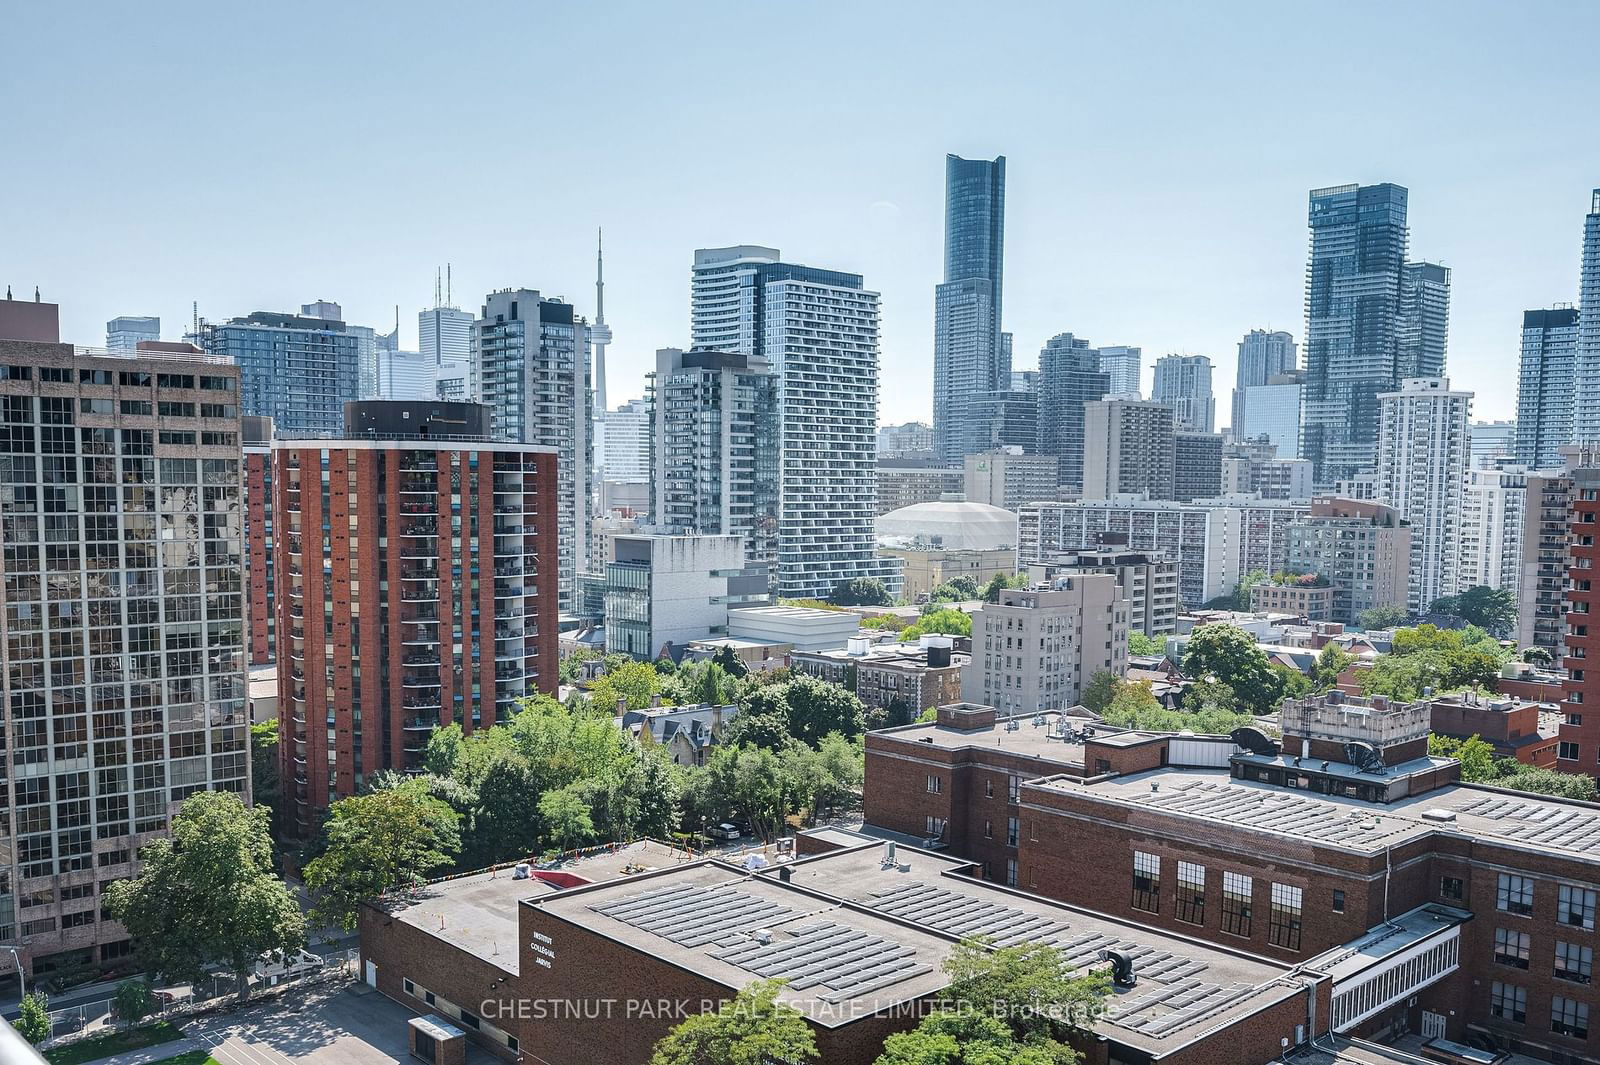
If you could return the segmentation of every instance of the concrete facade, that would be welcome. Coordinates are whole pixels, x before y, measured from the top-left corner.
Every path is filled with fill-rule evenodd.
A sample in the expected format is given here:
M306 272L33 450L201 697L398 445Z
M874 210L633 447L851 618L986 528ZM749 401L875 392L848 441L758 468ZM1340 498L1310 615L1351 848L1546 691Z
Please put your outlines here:
M1066 708L1079 703L1083 688L1096 673L1106 669L1119 674L1126 668L1129 604L1111 574L1085 574L1056 578L1039 587L1002 590L998 603L987 604L973 616L973 661L963 676L962 691L966 702L998 707L1007 714Z

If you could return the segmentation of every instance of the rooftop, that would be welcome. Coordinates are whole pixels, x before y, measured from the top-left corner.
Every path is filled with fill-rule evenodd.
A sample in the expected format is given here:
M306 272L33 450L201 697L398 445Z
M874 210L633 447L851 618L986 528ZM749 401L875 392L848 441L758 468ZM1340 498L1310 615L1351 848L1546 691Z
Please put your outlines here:
M909 725L875 731L872 736L901 742L922 743L950 750L986 748L1078 766L1084 765L1084 739L1124 746L1167 738L1165 733L1130 731L1102 724L1082 711L1078 714L1053 711L1041 714L997 718L994 724L974 729L962 729L934 723Z
M1455 784L1383 805L1342 797L1321 795L1232 778L1226 770L1162 769L1088 782L1061 775L1038 781L1035 786L1090 795L1098 799L1213 825L1224 822L1243 829L1369 855L1382 853L1385 848L1437 832L1547 855L1554 852L1579 860L1600 862L1600 805L1470 784ZM1403 772L1407 766L1391 767L1388 775Z
M971 863L907 847L897 848L895 864L887 862L884 844L869 844L789 863L790 887L831 898L954 941L981 935L998 945L1046 943L1059 947L1077 969L1099 967L1103 950L1120 949L1134 958L1136 986L1116 989L1108 1003L1108 1016L1095 1026L1100 1035L1125 1045L1163 1054L1210 1030L1224 1019L1245 1015L1297 992L1295 985L1280 982L1288 969L1273 962L998 886L964 874ZM780 874L769 868L760 877L771 880Z
M534 870L534 878L517 880L509 866L428 884L406 898L387 900L381 907L394 918L416 926L462 950L514 973L518 970L518 901L555 893L575 884L569 877L588 883L601 882L683 862L683 852L656 841L640 841Z

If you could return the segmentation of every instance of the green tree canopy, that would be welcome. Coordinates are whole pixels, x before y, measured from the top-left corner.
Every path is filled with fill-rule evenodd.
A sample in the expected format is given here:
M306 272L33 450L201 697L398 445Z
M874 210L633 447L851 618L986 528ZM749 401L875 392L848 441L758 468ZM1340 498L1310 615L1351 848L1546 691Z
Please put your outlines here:
M47 997L41 992L31 992L23 996L19 1004L19 1015L16 1020L10 1022L22 1037L32 1045L37 1046L50 1037L53 1027L48 1011Z
M203 978L207 964L220 963L236 976L240 1000L249 996L248 976L256 961L268 951L295 951L304 944L305 923L293 895L273 872L268 813L263 809L246 807L237 796L226 792L198 792L185 800L173 818L170 836L153 841L142 850L143 870L136 879L113 882L105 891L110 914L126 926L139 954L153 972L173 981L194 982Z
M1387 630L1404 625L1409 618L1408 610L1401 606L1378 606L1361 611L1357 617L1357 623L1363 630Z
M323 853L305 867L305 882L315 901L310 917L323 927L354 931L361 905L392 890L414 884L450 866L461 850L458 814L450 806L429 794L425 783L419 780L337 801L329 809L326 825L327 845Z
M278 721L270 720L250 725L252 802L266 808L274 820L278 817L281 789L278 755Z
M560 850L565 851L588 842L594 837L594 826L588 806L575 784L545 792L538 801L538 812L546 827L546 835Z
M1002 590L1025 587L1027 583L1027 575L1018 573L1013 575L995 574L984 586L981 593L981 597L985 602L998 603Z
M1123 682L1117 674L1110 670L1102 670L1095 673L1084 688L1080 697L1081 704L1087 709L1097 714L1103 714L1111 704Z
M623 699L630 710L641 710L649 707L653 697L662 692L662 676L651 663L629 661L614 667L594 682L589 689L590 704L598 712L614 715Z
M768 1065L771 1061L796 1065L819 1058L815 1037L807 1021L797 1010L777 1000L780 981L758 981L739 991L735 999L715 1012L706 1012L684 1019L656 1044L649 1065Z
M1165 654L1165 642L1161 637L1148 636L1139 632L1130 632L1128 638L1129 654L1134 655L1148 656Z
M1312 688L1317 692L1325 692L1335 687L1340 674L1355 662L1355 657L1343 649L1339 644L1330 642L1321 649L1312 670L1311 680Z
M1480 585L1466 589L1458 594L1437 600L1431 606L1431 612L1457 616L1494 634L1503 635L1516 625L1516 600L1510 589Z
M1186 647L1183 664L1185 674L1198 681L1211 677L1231 688L1240 710L1257 715L1271 714L1284 694L1283 679L1271 669L1266 655L1247 632L1231 624L1211 624L1199 627L1192 632Z
M859 577L835 583L828 601L837 606L887 606L894 602L883 580L876 578Z
M1121 684L1107 709L1102 715L1106 722L1121 727L1143 730L1173 732L1189 730L1199 733L1226 735L1236 728L1253 725L1253 718L1248 715L1225 709L1203 708L1193 711L1166 710L1153 695L1148 682L1134 681Z
M150 985L142 979L129 979L119 983L113 991L112 1000L112 1010L119 1023L126 1027L131 1027L155 1010L155 1002L153 992Z
M915 623L900 630L899 642L914 642L923 635L929 633L970 636L972 628L971 616L959 610L946 607L925 612Z

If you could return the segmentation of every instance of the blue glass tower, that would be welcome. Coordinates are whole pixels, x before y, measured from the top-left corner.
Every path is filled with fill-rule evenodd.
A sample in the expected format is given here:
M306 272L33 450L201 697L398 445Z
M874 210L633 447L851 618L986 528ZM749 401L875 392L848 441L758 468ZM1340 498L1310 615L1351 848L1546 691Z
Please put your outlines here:
M965 412L968 396L1007 390L1010 386L1010 349L1002 333L1005 158L969 160L949 154L946 167L945 280L935 289L934 424L936 454L946 463L959 464L966 452L984 449L982 441L970 440Z

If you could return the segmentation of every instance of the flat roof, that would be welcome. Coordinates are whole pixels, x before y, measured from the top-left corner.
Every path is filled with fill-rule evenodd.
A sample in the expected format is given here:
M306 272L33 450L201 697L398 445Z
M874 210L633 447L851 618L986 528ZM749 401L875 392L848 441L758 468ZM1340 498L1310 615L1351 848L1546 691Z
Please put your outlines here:
M982 935L995 944L1047 943L1059 948L1075 968L1100 967L1102 950L1119 949L1133 957L1137 982L1132 988L1115 988L1107 1002L1107 1015L1093 1027L1103 1038L1163 1055L1223 1024L1299 993L1300 986L1282 981L1289 966L1006 888L964 874L971 862L909 847L897 847L895 864L886 863L886 845L870 844L807 858L761 871L760 878L772 882L787 867L790 887L841 900L883 919L936 933L951 942Z
M472 955L514 973L518 972L518 903L523 899L556 893L564 889L541 878L515 880L511 866L428 884L406 897L387 900L378 905L396 919L415 926ZM656 841L640 841L561 863L536 872L567 873L590 882L604 882L648 869L668 867L684 861L683 852Z
M1545 855L1555 853L1578 860L1600 862L1600 805L1472 784L1454 784L1385 804L1381 804L1232 778L1226 770L1167 768L1090 781L1064 776L1045 778L1031 784L1208 824L1227 823L1244 829L1369 855L1432 833L1452 834Z
M1056 724L1064 718L1073 729L1093 728L1095 741L1126 746L1163 738L1165 733L1131 731L1101 724L1095 719L1050 711L1040 715L1025 714L997 718L994 725L973 729L960 729L934 723L909 725L874 731L870 735L907 743L924 743L938 748L952 750L985 748L1076 766L1084 765L1084 742L1058 735ZM1005 728L1008 721L1019 725L1013 732Z

